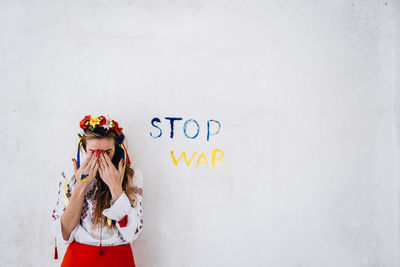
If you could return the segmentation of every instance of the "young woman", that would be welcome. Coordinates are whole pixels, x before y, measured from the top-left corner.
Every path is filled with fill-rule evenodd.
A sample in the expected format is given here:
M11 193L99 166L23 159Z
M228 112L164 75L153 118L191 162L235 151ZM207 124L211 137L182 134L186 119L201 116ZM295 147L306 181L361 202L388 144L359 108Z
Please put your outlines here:
M130 160L123 142L124 136L117 122L103 116L95 117L88 115L81 120L80 125L83 131L79 136L77 159L72 159L73 168L68 174L66 170L61 172L60 177L57 203L52 214L52 224L55 237L55 259L58 259L57 240L68 246L61 265L62 267L73 266L125 266L134 267L135 263L130 243L138 237L143 228L143 175L139 168L130 168ZM87 158L81 163L80 156L81 145Z

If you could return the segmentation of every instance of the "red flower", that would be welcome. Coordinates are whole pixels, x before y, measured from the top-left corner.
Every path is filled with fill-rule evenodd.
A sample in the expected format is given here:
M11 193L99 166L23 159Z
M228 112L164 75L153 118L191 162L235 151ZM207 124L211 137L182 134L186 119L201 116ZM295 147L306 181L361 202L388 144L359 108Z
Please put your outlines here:
M128 215L125 215L119 222L118 220L118 224L121 226L119 227L126 227L128 219Z
M82 119L80 123L80 127L83 129L85 129L90 125L90 121L91 117L92 116L88 115L86 116Z
M99 116L100 121L99 125L105 125L106 123L106 118L103 116Z
M112 123L115 125L110 129L116 131L117 131L118 127L118 123L114 120L112 120Z
M115 125L109 130L115 131L117 133L118 137L121 137L121 133L123 128L120 128L118 124L115 120L112 120L112 123Z

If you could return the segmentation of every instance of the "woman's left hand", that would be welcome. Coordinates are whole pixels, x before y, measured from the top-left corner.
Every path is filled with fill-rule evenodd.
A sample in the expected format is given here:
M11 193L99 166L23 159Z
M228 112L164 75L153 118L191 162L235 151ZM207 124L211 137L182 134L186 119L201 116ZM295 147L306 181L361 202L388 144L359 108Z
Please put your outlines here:
M111 192L113 200L117 199L119 197L122 192L122 187L121 183L123 167L123 160L121 159L118 166L118 169L116 169L110 158L107 153L101 153L100 151L99 162L100 165L99 170L100 176L101 178L106 184L109 188Z

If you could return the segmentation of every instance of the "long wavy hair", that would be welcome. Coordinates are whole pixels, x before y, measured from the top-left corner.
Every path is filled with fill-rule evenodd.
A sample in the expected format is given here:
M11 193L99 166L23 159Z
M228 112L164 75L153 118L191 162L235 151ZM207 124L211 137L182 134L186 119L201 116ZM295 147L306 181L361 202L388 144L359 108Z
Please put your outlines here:
M95 209L93 213L94 221L93 228L99 227L99 225L106 225L110 231L118 228L112 223L110 227L106 222L106 217L102 213L103 210L110 207L110 201L112 197L111 193L108 187L100 177L98 172L96 178L94 182L97 189L94 198L95 203L96 201ZM115 140L115 151L112 160L112 162L118 170L118 163L122 157L123 149L119 146L118 141L118 137L116 133L112 131L102 128L96 127L94 131L84 130L82 141L81 139L83 149L87 152L87 140L92 139L100 138L111 137ZM127 163L125 170L124 177L122 184L122 188L129 199L132 207L136 207L137 203L137 196L134 189L134 171ZM127 141L125 135L124 144L127 149L127 147L125 144Z

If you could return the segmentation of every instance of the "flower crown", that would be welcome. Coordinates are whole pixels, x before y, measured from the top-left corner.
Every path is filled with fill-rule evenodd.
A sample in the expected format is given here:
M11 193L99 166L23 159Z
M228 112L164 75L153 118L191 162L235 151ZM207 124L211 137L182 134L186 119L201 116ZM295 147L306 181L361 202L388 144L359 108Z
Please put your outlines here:
M110 118L107 114L107 119L105 116L91 117L91 115L86 115L80 122L80 128L84 130L88 130L93 131L98 127L100 127L107 130L113 131L118 135L119 139L119 144L123 143L124 137L124 136L122 132L123 128L119 127L118 123L114 120L110 119ZM78 133L78 138L81 140L83 137L83 133Z

